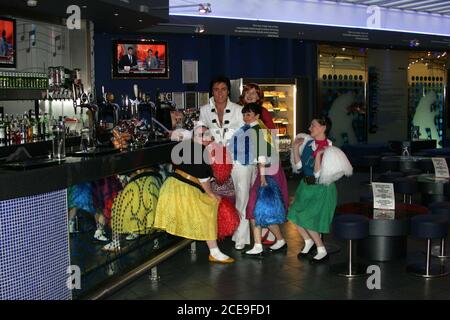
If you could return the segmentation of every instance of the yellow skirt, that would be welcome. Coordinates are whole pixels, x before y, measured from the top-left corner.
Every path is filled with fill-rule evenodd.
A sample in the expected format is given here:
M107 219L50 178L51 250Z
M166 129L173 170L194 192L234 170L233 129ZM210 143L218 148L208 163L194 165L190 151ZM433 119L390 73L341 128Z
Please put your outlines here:
M203 193L197 188L181 181L173 177L169 177L162 186L156 210L155 222L154 227L164 230L171 234L182 237L195 240L217 240L217 220L218 202L205 193Z
M133 181L126 186L115 199L112 208L112 229L115 233L124 234L147 234L152 231L159 194L159 190L161 186L161 180L153 176L144 176Z

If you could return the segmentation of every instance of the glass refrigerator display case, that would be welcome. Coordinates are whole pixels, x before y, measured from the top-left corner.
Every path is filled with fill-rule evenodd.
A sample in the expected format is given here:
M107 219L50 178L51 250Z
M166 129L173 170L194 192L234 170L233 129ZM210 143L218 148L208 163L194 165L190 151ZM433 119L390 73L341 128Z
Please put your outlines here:
M237 103L241 94L245 84L253 83L258 84L264 93L263 107L267 109L271 114L275 125L278 130L278 148L282 167L287 175L291 175L290 151L291 145L297 133L297 125L299 122L298 116L299 112L298 101L298 87L297 79L293 78L288 79L266 78L261 79L249 78L241 78L239 79L231 80L231 93L230 97L232 101Z
M231 80L231 100L234 102L238 102L240 95L245 84L252 83L258 84L264 93L263 107L267 109L271 113L275 125L278 130L279 146L279 150L281 154L290 152L291 143L297 132L297 83L296 79L262 79L240 78L242 79Z

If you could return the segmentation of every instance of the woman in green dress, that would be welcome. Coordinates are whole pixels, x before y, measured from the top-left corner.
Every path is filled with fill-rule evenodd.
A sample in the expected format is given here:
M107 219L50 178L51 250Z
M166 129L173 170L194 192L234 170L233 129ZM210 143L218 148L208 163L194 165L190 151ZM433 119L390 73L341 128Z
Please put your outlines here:
M312 258L311 263L321 262L327 259L328 255L320 236L321 233L329 233L330 227L333 217L337 201L337 193L335 183L325 184L319 183L319 178L321 174L322 164L322 158L326 148L333 144L327 138L332 126L331 120L325 116L321 116L313 119L309 128L310 135L302 135L302 137L296 139L293 145L293 163L296 169L302 171L304 175L296 191L295 199L289 209L288 220L295 224L305 243L303 250L299 254L299 258L305 256L310 253L311 249L315 245L317 249L317 254Z

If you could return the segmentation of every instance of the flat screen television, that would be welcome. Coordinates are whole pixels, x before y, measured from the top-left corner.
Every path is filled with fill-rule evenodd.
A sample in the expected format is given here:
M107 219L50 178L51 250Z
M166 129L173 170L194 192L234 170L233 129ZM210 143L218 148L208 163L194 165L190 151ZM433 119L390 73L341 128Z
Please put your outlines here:
M16 68L16 21L13 19L0 17L0 68Z
M169 68L168 45L166 41L148 40L113 40L113 52L112 73L113 79L128 78L169 78Z

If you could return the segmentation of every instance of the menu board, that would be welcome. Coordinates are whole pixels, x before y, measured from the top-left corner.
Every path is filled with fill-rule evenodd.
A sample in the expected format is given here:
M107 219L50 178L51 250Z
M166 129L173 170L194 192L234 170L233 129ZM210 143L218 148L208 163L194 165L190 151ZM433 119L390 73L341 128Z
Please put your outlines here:
M446 160L444 159L446 158L432 158L433 163L435 170L435 177L438 178L449 178L449 172Z
M373 194L374 202L374 209L389 210L395 210L395 200L394 187L392 183L383 183L373 182L372 185Z

